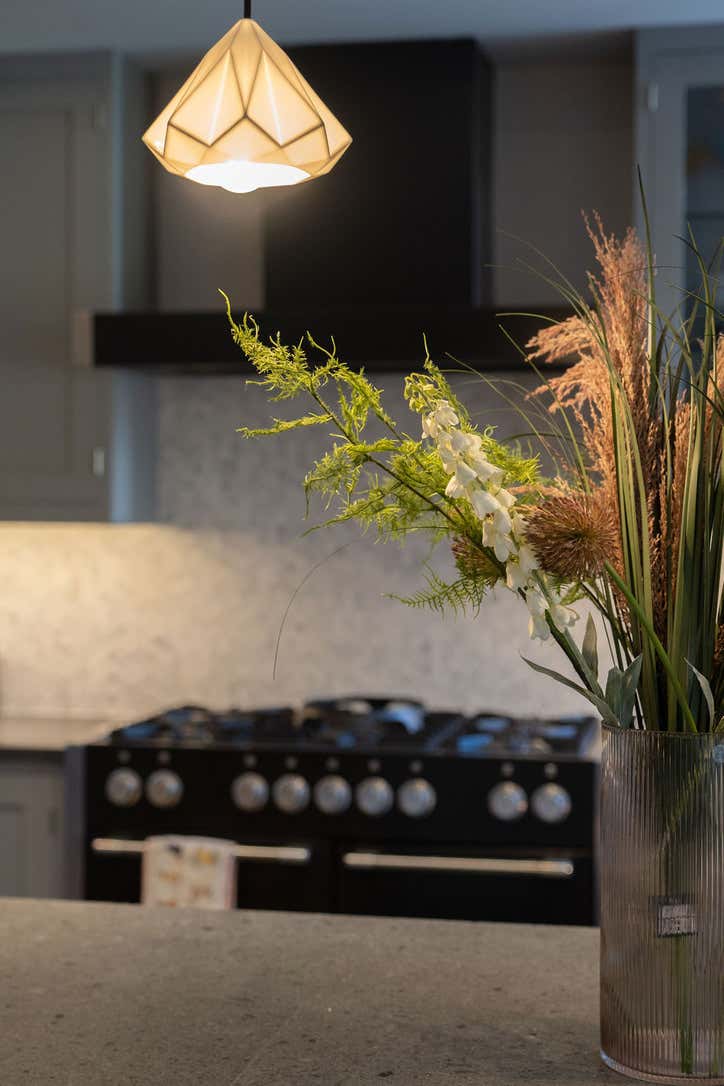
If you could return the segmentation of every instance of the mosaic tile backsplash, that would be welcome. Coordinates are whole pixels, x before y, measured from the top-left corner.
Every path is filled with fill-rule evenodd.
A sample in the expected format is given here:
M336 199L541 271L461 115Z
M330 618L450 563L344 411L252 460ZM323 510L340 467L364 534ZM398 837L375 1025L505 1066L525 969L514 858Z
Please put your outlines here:
M323 531L304 536L304 500L299 481L324 438L313 429L266 441L245 442L235 427L268 419L269 411L262 392L234 378L161 378L160 385L159 523L133 526L6 524L0 528L0 711L3 715L138 718L171 704L196 703L212 706L295 703L314 695L359 692L417 696L438 706L552 713L584 709L577 697L530 671L520 657L522 651L549 665L558 662L555 646L528 642L526 609L509 593L501 590L476 617L455 620L408 609L384 594L412 594L420 584L420 562L428 556L424 547L383 547L353 531ZM499 421L502 432L521 429L488 390L476 384L464 394L487 419ZM278 628L292 595L310 569L321 562L293 601L280 642L276 678L272 676ZM398 415L403 411L398 378L385 378L389 404Z

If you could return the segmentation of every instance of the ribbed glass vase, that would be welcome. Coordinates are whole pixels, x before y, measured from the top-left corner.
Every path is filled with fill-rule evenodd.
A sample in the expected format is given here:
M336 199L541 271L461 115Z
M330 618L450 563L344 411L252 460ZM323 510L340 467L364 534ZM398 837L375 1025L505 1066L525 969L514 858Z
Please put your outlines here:
M625 730L604 726L601 789L601 1056L611 1068L644 1081L680 1083L699 1079L724 1085L724 737L705 733L689 736L653 731Z

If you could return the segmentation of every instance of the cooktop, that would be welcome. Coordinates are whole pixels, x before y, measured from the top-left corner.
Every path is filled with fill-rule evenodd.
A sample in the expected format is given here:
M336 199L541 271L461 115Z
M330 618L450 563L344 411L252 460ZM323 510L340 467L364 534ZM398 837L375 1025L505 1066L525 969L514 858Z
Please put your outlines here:
M512 756L582 755L598 730L595 719L588 716L564 716L553 718L516 717L485 711L469 716L453 710L429 709L421 702L414 699L364 696L310 700L300 708L287 707L214 711L198 706L181 706L114 730L104 742L119 746L189 747L246 747L321 748L342 751L369 751L394 750L447 753L462 756Z

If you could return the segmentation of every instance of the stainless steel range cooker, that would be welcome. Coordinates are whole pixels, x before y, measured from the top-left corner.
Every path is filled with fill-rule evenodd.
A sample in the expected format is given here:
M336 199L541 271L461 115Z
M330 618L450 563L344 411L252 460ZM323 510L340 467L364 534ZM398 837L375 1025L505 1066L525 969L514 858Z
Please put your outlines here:
M514 719L489 713L468 717L453 712L429 711L415 700L356 697L307 703L302 709L214 712L187 706L112 732L107 739L69 752L71 853L77 860L74 877L77 895L96 900L138 901L142 853L147 836L168 833L211 835L236 840L239 860L238 904L242 907L593 925L597 919L595 863L597 764L594 750L598 727L592 718Z

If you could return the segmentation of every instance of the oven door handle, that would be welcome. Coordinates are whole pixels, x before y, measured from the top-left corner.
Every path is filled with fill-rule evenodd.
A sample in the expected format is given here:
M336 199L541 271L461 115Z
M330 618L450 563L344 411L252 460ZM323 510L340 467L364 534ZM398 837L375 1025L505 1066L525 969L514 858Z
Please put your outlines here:
M304 846L286 846L237 844L234 851L238 861L258 861L297 865L309 865L312 857L311 850ZM114 838L94 838L91 842L91 849L96 853L106 855L142 855L146 850L146 841Z
M351 851L343 854L342 861L345 867L356 870L380 870L397 871L408 870L433 872L472 873L490 875L520 875L561 879L573 877L575 870L574 861L568 858L555 859L464 856L416 855Z

